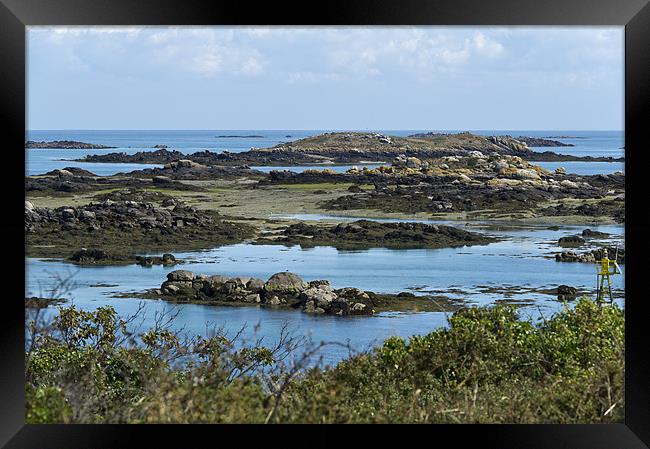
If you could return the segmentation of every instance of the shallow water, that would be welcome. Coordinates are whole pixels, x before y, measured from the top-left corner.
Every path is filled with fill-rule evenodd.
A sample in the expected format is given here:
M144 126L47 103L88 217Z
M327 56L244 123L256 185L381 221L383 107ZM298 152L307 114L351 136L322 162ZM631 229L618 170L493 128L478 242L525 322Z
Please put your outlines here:
M567 173L571 174L584 175L609 174L620 171L621 172L625 172L625 166L624 162L595 162L573 161L567 161L563 162L533 162L533 164L540 166L554 172L559 167L565 168Z
M157 164L115 163L88 163L71 161L71 159L81 158L88 154L107 154L117 150L75 150L53 149L25 149L26 165L26 175L31 176L43 174L56 169L62 169L66 167L76 167L88 170L100 176L109 176L120 172L124 173L136 170L141 170L147 168L163 167ZM137 150L126 151L134 154Z
M200 252L176 253L177 257L187 261L181 267L198 273L252 276L266 279L274 273L287 270L297 273L306 280L329 279L336 288L350 286L380 292L410 291L417 294L430 292L477 304L489 304L499 300L508 299L529 304L521 310L524 315L537 316L541 313L548 315L562 307L554 296L528 291L565 284L591 291L595 285L595 265L576 263L559 263L545 257L560 249L556 242L559 237L580 232L584 227L565 227L556 231L543 228L514 228L504 225L496 228L481 229L474 226L469 228L499 236L505 240L490 245L436 250L400 250L374 249L358 251L340 251L328 246L305 249L295 246L237 244ZM207 325L224 326L233 332L245 324L261 324L260 333L271 340L277 337L280 326L286 322L299 334L309 334L317 341L348 341L353 348L361 350L392 335L404 336L425 333L445 324L445 313L382 313L374 317L313 317L297 311L277 310L256 307L227 307L179 304L148 300L144 302L148 317L144 325L150 325L156 310L181 310L176 325L192 332L204 333ZM168 272L179 267L142 267L138 266L78 267L58 261L27 259L27 295L47 295L46 288L58 278L72 277L76 285L73 294L75 304L83 308L111 305L122 315L133 313L141 300L110 297L116 293L135 292L158 287ZM347 350L334 345L324 350L325 362L334 363L347 355ZM600 226L592 228L613 234L607 243L622 242L623 226ZM625 285L622 276L616 276L612 285L620 297ZM332 219L336 217L312 215L290 217L304 219ZM92 287L98 284L119 284L114 286Z

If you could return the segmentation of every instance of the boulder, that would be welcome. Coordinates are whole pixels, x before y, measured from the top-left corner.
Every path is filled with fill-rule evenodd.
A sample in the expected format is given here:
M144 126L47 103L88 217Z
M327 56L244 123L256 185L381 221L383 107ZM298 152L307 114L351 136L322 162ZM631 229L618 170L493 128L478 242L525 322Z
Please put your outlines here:
M306 313L319 314L325 313L325 309L322 308L317 306L313 301L307 301L303 306L302 311Z
M258 292L264 289L265 284L263 280L256 278L252 278L246 283L246 288L250 291L254 292Z
M540 179L539 175L535 170L529 169L518 169L513 173L513 177L520 179L534 180L538 180Z
M170 281L192 281L195 279L195 275L191 271L185 270L176 270L167 274L167 279Z
M350 314L361 315L372 314L372 309L365 304L363 303L353 303L350 308L349 311Z
M81 263L94 263L97 261L108 259L110 258L109 254L106 251L98 249L92 249L82 248L75 252L70 258L70 260Z
M360 289L352 287L343 288L335 291L339 295L337 296L344 298L349 301L356 302L365 301L370 299L369 295L364 291Z
M336 315L348 315L350 310L350 305L348 301L342 298L339 298L335 301L333 301L330 307L330 312Z
M253 294L248 294L246 295L242 298L244 302L255 303L259 303L261 302L261 298L259 294L255 293L251 293Z
M250 280L252 278L244 277L235 277L230 279L231 282L234 282L237 287L245 288Z
M179 292L180 291L180 287L178 285L174 284L167 284L162 290L170 294L175 294Z
M582 231L582 236L588 238L605 238L609 236L609 234L604 232L597 231L593 231L593 230L587 228Z
M300 300L306 303L312 302L318 307L325 309L329 309L333 301L337 299L337 294L330 290L329 291L318 287L311 287L301 292L300 296Z
M169 184L173 183L173 180L170 178L166 176L155 176L152 178L152 182L155 184Z
M297 275L290 272L280 272L271 276L265 284L264 289L269 292L278 291L288 293L297 294L309 288L309 284Z
M315 281L310 281L309 284L310 287L317 287L330 286L330 281L328 280L313 280Z
M32 203L31 202L26 200L25 203L25 210L28 211L33 211L34 207Z
M559 300L574 300L578 292L577 288L565 285L560 285L557 289L557 296Z
M579 187L580 186L576 183L572 181L568 180L564 180L560 182L560 185L563 187L571 189L578 189Z
M509 166L508 162L504 160L499 160L494 163L494 169L499 172L508 170Z
M406 158L406 162L405 164L407 168L412 168L416 169L421 168L422 164L421 160L415 157L408 157Z
M166 253L162 255L162 263L166 265L176 263L176 260L174 255L169 253Z
M566 169L563 167L559 167L555 169L555 174L561 175L565 175L566 173Z
M95 219L96 218L96 214L94 212L86 210L82 210L79 215L79 218L83 221L91 221Z
M175 171L184 168L201 168L206 166L187 159L179 159L181 160L171 162L163 166L164 169L170 169Z
M56 169L52 171L52 173L60 177L72 177L74 176L73 173L67 170L63 169Z
M563 237L558 240L558 244L561 246L579 246L585 244L585 240L581 237L576 235L571 235L573 236L569 236Z
M74 218L75 216L75 210L70 208L66 208L61 210L61 216L65 219Z

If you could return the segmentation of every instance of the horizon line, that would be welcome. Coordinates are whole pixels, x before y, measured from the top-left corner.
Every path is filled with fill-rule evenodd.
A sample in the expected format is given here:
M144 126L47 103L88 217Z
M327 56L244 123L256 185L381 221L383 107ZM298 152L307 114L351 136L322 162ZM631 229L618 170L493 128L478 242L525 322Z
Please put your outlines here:
M26 129L25 132L44 131L330 131L343 132L347 131L352 132L375 131L428 131L432 132L439 131L460 131L464 132L481 131L553 131L561 132L572 131L613 131L624 132L626 129L571 129L531 128L527 129L487 128L482 129L476 128L472 129L464 128L444 128L435 129L415 128L409 129L403 128L399 129L375 128L355 129L351 128L252 128L238 129L234 128L210 129L188 128L88 128L52 128L48 129L43 128L39 129Z

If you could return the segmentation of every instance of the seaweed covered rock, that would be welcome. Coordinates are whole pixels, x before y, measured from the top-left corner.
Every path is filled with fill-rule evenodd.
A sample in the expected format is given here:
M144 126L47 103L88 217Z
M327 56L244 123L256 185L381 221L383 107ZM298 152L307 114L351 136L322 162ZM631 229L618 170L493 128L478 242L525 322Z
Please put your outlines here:
M365 220L353 221L336 225L317 225L305 223L299 223L288 226L274 239L260 239L259 242L278 242L288 244L299 244L304 247L321 246L334 246L341 249L360 249L376 247L399 248L442 248L486 244L496 241L493 237L478 233L468 231L452 226L434 225L406 222L388 223Z
M578 293L578 289L577 288L565 285L561 285L557 287L557 295L559 300L571 300L575 299Z
M110 259L111 257L107 252L99 249L92 249L82 248L75 252L70 256L69 260L83 264L92 264L104 260Z
M217 211L203 210L175 203L171 209L148 202L125 200L116 201L106 198L102 202L73 207L67 206L54 209L34 207L31 203L25 205L25 228L28 253L38 256L67 256L70 247L93 247L110 253L131 254L131 259L135 259L134 253L140 252L169 251L209 248L222 244L239 242L253 235L254 228L248 224L225 221ZM125 194L128 199L130 194L123 191L118 194L121 199Z
M584 239L582 237L575 235L571 235L573 236L568 236L562 237L558 240L558 244L561 246L566 246L570 247L574 246L578 246L582 245L586 243Z
M596 231L595 231L588 228L582 231L581 235L585 238L605 238L609 236L609 234L604 232Z
M571 262L594 263L597 261L602 259L604 254L604 250L607 249L610 260L616 259L617 263L621 264L625 263L625 248L606 247L608 248L599 248L581 253L577 253L572 251L566 251L556 254L555 257L556 261L561 262Z

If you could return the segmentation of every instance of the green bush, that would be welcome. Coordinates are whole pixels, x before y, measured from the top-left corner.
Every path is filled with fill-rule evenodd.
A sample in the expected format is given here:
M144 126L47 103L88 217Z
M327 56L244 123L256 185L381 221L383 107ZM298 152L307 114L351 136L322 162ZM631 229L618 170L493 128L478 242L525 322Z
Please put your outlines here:
M158 328L137 336L129 336L126 324L110 307L87 313L73 308L62 309L49 331L38 335L33 349L27 355L27 422L117 422L140 423L167 422L305 422L309 423L390 422L455 423L577 423L622 422L624 405L624 315L618 306L600 306L583 298L574 305L539 323L519 320L514 307L466 308L450 317L448 327L406 340L394 337L375 350L346 359L334 367L303 369L283 363L283 358L297 350L294 340L284 339L275 347L241 346L222 335L183 341L171 331Z

